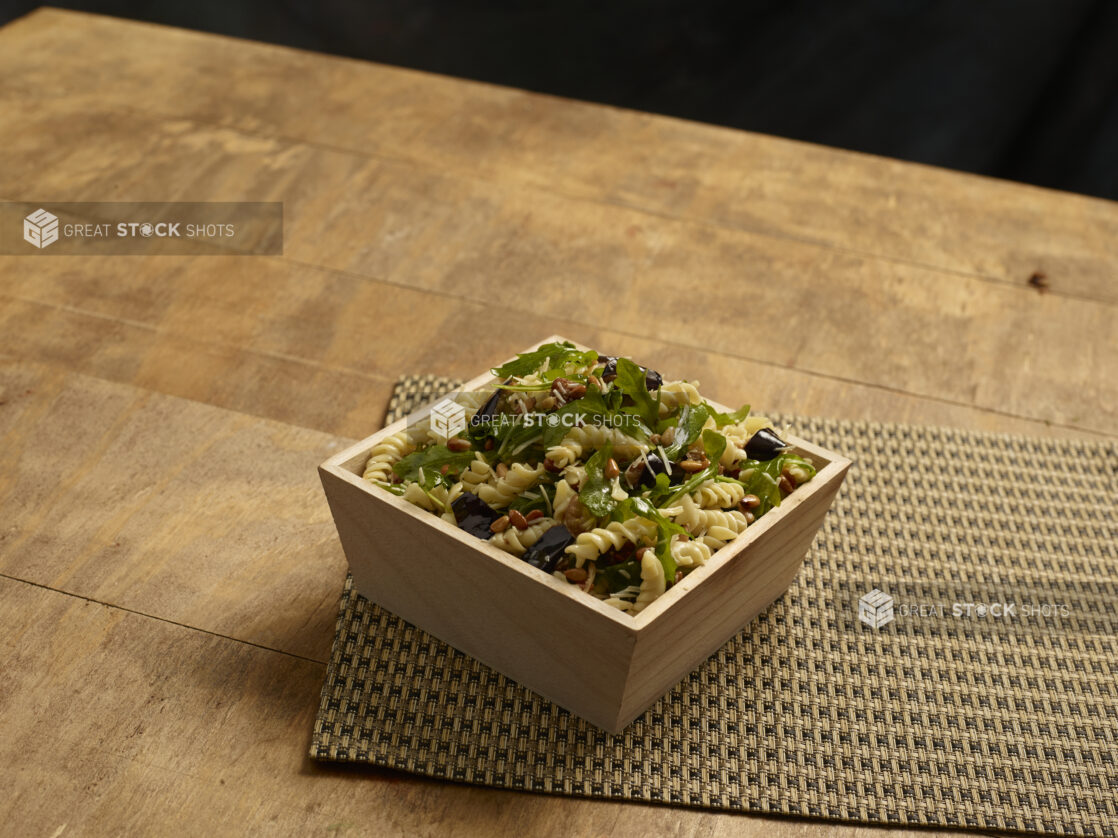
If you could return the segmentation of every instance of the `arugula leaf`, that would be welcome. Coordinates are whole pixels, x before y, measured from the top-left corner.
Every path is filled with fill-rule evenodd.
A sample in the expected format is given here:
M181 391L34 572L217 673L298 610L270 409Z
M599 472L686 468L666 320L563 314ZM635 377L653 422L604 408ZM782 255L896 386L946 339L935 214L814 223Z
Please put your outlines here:
M552 508L552 499L554 491L550 485L541 483L533 489L518 496L509 504L508 509L518 511L525 514L537 509L550 516Z
M671 506L685 495L695 491L702 483L718 474L719 462L727 444L726 439L723 435L708 429L702 432L702 440L705 452L709 461L708 467L696 473L681 485L679 489L662 505Z
M431 481L431 476L441 477L441 467L447 465L449 471L459 472L468 467L475 457L475 452L471 450L456 452L451 451L444 445L433 445L407 455L393 466L394 472L401 477L404 482L420 482L420 471L427 479L425 483Z
M673 441L670 446L665 447L665 452L670 460L674 461L699 437L710 414L710 406L704 403L697 405L685 404L679 416L675 429Z
M810 462L792 453L783 453L769 461L746 460L742 461L739 477L736 481L744 486L747 493L753 494L761 500L761 505L753 512L758 519L771 509L780 505L782 498L778 481L785 468L791 466L809 473L808 479L815 476L816 470ZM722 478L728 480L732 478Z
M472 420L466 431L466 436L472 443L476 449L483 451L488 458L495 454L495 450L485 451L485 440L492 438L498 445L507 437L523 424L521 419L515 415L501 412L495 412L476 422Z
M654 429L659 425L659 390L654 400L647 388L645 371L627 358L619 357L616 366L617 375L613 386L633 401L633 407L622 407L623 412L639 416L647 427Z
M522 421L514 421L508 426L512 428L499 438L499 444L496 449L495 461L499 460L508 462L514 458L519 461L527 459L524 452L539 442L545 430L538 424L529 425Z
M606 567L599 567L596 573L594 587L599 593L614 594L631 585L639 585L641 581L641 563L634 558L618 564Z
M759 518L774 507L779 506L781 499L781 495L778 483L779 471L774 477L769 471L769 465L775 461L742 461L740 474L745 475L736 480L744 486L746 493L754 495L760 499L761 503L759 507L753 511L755 516Z
M617 427L627 435L641 442L646 442L651 432L637 417L631 417L631 421L625 421L623 425L618 425L615 419L620 413L621 392L612 390L603 394L592 386L587 389L586 395L567 404L550 413L544 421L546 428L543 434L542 441L545 447L550 447L559 443L573 427L577 417L581 417L584 424L599 423L603 426Z
M506 391L525 392L544 392L550 390L550 385L544 381L543 383L527 384L507 384L503 383L496 385L498 389Z
M657 542L655 548L655 554L662 564L668 586L672 584L678 568L669 548L673 535L681 534L689 538L690 534L681 526L671 521L645 499L640 497L631 497L618 506L613 516L623 521L636 515L651 521L657 526Z
M735 411L727 413L723 413L716 411L708 402L702 402L714 419L717 427L721 428L729 424L736 424L746 419L750 412L750 405L745 405Z
M538 371L546 364L548 369L564 365L570 359L588 358L587 363L596 358L596 353L580 351L568 341L545 344L530 352L519 354L516 358L492 370L493 375L503 379L512 376L524 376Z
M383 481L378 480L373 481L377 486L398 496L404 495L406 491L406 487L402 484L394 484Z
M727 444L727 440L725 436L713 430L707 429L702 432L702 441L707 458L710 460L712 466L716 468L725 450Z
M579 498L583 506L600 518L611 514L617 505L617 501L612 496L612 481L604 476L605 465L612 456L612 446L608 441L605 446L594 453L587 461L585 465L587 476L579 493Z
M655 483L645 491L640 494L652 504L657 507L666 505L662 501L670 495L673 490L670 484L670 478L668 474L661 472L656 474Z

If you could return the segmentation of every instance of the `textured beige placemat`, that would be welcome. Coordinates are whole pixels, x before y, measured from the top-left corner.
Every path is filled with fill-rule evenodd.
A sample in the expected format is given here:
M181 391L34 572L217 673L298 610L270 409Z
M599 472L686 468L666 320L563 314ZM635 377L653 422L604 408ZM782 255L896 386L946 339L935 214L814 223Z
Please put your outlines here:
M355 594L347 581L310 754L317 759L373 763L442 778L518 789L861 821L1112 836L1118 831L1118 668L1115 662L1118 586L1115 521L1117 453L1114 444L1008 437L955 430L783 417L798 435L844 453L856 462L797 580L782 598L619 736L607 735ZM454 381L424 376L401 380L390 409L389 421L452 388ZM858 622L858 600L875 587L894 597L894 620L877 628ZM1009 603L1016 614L978 616L978 604Z

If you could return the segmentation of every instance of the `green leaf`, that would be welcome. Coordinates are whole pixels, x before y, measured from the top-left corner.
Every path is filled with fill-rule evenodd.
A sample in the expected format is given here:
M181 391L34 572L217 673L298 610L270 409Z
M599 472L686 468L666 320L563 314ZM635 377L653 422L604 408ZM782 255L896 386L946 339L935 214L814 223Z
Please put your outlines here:
M529 425L522 421L515 421L511 422L511 429L499 437L499 444L496 449L495 461L499 460L504 462L523 461L527 459L527 451L540 442L545 429L538 424Z
M490 371L499 378L505 379L511 376L521 377L537 372L563 366L573 360L587 359L583 363L590 363L598 357L596 352L579 350L568 341L545 344L530 352L520 354L514 359Z
M393 494L400 496L404 495L406 491L406 487L401 484L394 484L379 480L373 481L373 483L381 488L386 490Z
M565 377L573 381L585 381L587 376L583 373L570 373L565 370L566 366L573 366L577 368L589 367L597 362L598 353L594 350L583 351L574 350L566 355L553 357L549 362L549 368L540 374L542 379L552 381L560 377Z
M630 407L622 407L623 411L640 417L646 426L653 429L659 425L659 391L656 398L652 397L647 388L645 371L627 358L619 357L616 366L617 377L614 381L614 387L630 398L634 404Z
M657 540L655 552L663 567L668 587L672 584L678 568L669 548L673 535L683 535L690 538L690 534L681 526L671 521L645 499L640 497L632 497L621 505L618 511L624 516L622 520L636 515L652 521L657 526Z
M604 567L599 567L596 574L594 587L599 593L614 594L631 585L639 585L641 581L641 563L634 558L615 565Z
M769 466L776 460L767 462L748 460L742 462L739 482L744 486L746 493L754 495L760 499L761 505L752 511L757 519L774 507L779 506L781 498L778 482L779 472L774 477L769 471Z
M508 510L515 510L525 514L538 509L546 515L551 515L554 490L552 486L541 482L534 488L516 497L508 506Z
M753 513L758 519L771 509L780 505L782 498L778 482L781 474L787 466L791 466L804 470L810 475L809 479L815 475L816 470L810 462L792 453L786 452L769 461L745 460L741 462L739 476L736 482L741 483L748 494L753 494L761 500L761 504Z
M675 427L675 432L672 445L665 447L665 452L670 460L674 461L678 460L681 454L699 437L710 414L710 407L704 403L697 405L686 404L682 409Z
M579 417L585 425L595 424L616 427L627 435L642 443L646 443L651 432L638 417L622 414L620 410L621 393L613 390L603 394L594 387L590 385L585 396L569 403L548 414L542 439L543 446L549 447L559 444L574 426ZM614 417L621 417L620 421Z
M394 471L404 482L420 482L421 469L426 480L422 481L426 489L438 482L443 465L448 465L448 471L458 473L473 461L476 452L469 450L458 452L450 451L445 445L433 445L407 455L392 467Z
M580 415L591 415L599 412L591 407L584 398L569 403L549 413L544 423L541 440L544 446L548 448L559 444L566 435L575 425L576 417Z
M587 461L585 465L587 476L579 493L579 498L583 506L599 517L610 515L618 503L612 496L612 481L604 476L605 465L612 456L612 447L608 442L605 446L594 453Z
M707 429L702 432L702 440L705 452L712 465L717 466L725 450L727 444L727 440L725 436L713 430Z
M714 419L717 427L720 428L730 424L736 424L747 418L750 412L750 405L745 405L735 411L727 413L723 413L716 411L708 402L702 402Z
M723 435L708 429L703 431L702 438L704 449L710 464L704 469L696 473L681 485L679 489L666 501L661 506L672 506L685 495L697 490L702 483L718 474L719 462L727 444L726 439Z

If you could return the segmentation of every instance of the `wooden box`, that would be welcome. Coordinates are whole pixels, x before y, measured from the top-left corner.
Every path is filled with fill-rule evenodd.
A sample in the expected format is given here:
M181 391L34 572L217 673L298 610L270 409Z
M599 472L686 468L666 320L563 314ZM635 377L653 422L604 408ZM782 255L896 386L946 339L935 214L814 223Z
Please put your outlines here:
M819 473L745 531L635 617L622 612L362 479L369 452L381 439L406 427L403 419L325 461L318 469L357 590L370 600L607 731L619 732L782 594L792 582L850 464L850 460L791 436L795 452L814 463ZM473 391L491 385L495 379L487 373L462 386ZM420 418L431 406L412 415Z

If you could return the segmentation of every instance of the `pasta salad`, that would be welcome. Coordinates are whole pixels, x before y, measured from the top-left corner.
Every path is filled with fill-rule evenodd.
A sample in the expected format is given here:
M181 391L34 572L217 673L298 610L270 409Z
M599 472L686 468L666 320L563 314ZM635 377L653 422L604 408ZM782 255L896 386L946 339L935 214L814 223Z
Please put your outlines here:
M816 473L812 463L792 453L768 420L751 414L749 406L724 414L703 399L695 382L670 381L624 357L584 351L565 341L546 344L491 371L499 382L491 391L457 393L465 429L446 438L426 419L382 440L370 451L364 478L622 611L636 615L699 566Z

